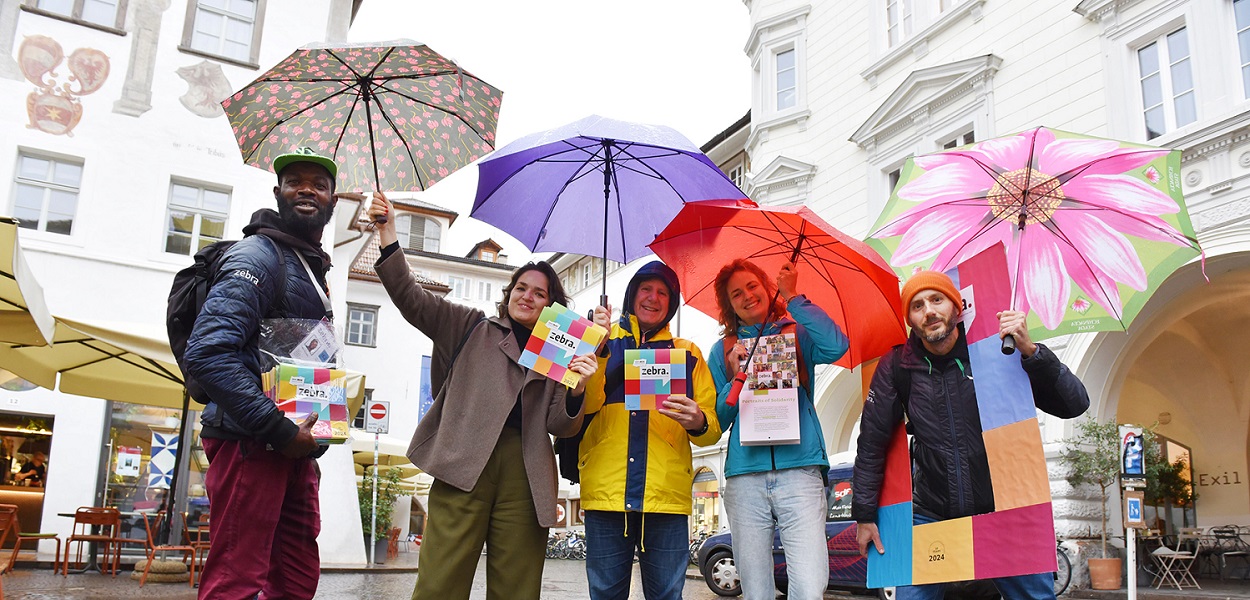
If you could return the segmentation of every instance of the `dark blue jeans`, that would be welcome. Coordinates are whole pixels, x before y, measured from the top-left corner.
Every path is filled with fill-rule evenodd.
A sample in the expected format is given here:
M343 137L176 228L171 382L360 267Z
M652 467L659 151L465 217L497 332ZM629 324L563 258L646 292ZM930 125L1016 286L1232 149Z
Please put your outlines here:
M629 596L635 548L638 552L644 596L647 600L681 600L686 568L689 561L688 516L676 514L600 511L586 511L587 575L591 600L626 600Z

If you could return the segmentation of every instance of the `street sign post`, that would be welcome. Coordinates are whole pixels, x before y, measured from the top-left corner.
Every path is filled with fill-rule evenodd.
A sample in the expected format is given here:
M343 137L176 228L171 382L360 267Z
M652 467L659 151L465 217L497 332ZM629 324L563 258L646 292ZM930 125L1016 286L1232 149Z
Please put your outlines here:
M383 401L369 401L365 414L365 431L369 433L382 434L387 434L389 429L389 402Z
M377 513L378 476L379 449L380 435L388 433L389 427L389 402L383 401L368 401L365 412L365 431L375 434L374 454L371 523L370 530L371 534L368 545L369 565L371 569L375 564Z

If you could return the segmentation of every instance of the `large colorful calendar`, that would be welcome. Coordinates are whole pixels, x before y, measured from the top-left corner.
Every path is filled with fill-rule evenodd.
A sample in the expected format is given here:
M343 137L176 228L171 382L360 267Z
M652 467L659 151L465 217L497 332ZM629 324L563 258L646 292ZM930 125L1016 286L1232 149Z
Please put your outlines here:
M313 427L312 435L319 442L333 444L345 443L349 438L349 425L346 398L346 372L338 369L304 367L290 364L280 364L262 376L262 386L267 396L274 401L287 418L298 424L314 412L318 414L318 420Z
M658 404L663 402L670 395L688 395L686 350L682 349L638 349L625 351L625 406L627 410L656 410Z
M595 352L601 342L607 334L606 330L556 302L543 310L519 359L518 363L572 388L579 383L580 377L577 373L569 370L568 366L574 357Z

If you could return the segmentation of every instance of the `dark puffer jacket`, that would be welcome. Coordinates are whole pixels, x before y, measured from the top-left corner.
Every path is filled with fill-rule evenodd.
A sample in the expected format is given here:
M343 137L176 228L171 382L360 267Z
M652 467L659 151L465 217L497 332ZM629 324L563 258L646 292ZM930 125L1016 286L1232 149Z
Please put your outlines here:
M263 318L283 317L320 320L326 313L323 303L295 252L301 252L318 278L317 284L326 289L325 274L330 266L329 257L321 249L285 232L278 213L269 208L253 213L252 222L244 228L245 238L230 248L188 340L185 356L186 368L211 399L201 415L204 437L223 439L258 439L279 449L293 438L299 429L279 411L273 401L264 396L260 382L263 362L258 346L259 327ZM286 301L277 301L276 278L286 276ZM284 273L279 271L273 253L275 247L283 252Z
M912 441L913 512L938 519L949 519L994 511L993 491L967 346L961 327L960 338L952 352L940 357L928 353L914 331L907 343L896 347L880 359L864 406L854 472L852 517L859 522L876 522L888 443L896 425L902 421L906 409ZM1035 355L1020 360L1032 387L1036 408L1060 418L1073 418L1085 412L1090 402L1083 383L1045 346L1038 343ZM910 390L906 408L896 389L896 368L910 372Z

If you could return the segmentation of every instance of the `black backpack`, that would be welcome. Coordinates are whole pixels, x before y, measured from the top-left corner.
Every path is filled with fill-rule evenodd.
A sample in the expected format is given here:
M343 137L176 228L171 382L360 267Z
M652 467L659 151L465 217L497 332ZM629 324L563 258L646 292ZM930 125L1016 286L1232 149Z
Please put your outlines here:
M179 271L174 277L167 305L167 329L170 346L179 367L183 371L184 385L189 396L199 404L207 404L210 400L197 383L187 373L184 358L187 343L210 289L216 278L228 252L239 240L223 240L204 247L194 255L194 264ZM278 259L278 272L284 274L277 278L277 302L271 305L271 312L285 303L286 287L285 262L278 244L263 235L258 235L267 240L274 250L274 254Z

